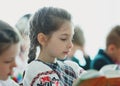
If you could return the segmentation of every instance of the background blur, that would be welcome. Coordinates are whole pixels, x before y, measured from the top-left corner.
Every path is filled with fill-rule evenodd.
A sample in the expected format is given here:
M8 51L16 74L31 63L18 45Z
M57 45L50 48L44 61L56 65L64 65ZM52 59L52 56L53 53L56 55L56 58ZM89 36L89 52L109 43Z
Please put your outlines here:
M18 19L22 16L27 13L34 13L37 9L42 7L45 6L50 6L59 7L63 8L67 10L72 14L74 23L80 25L80 26L84 32L85 37L86 41L86 50L88 54L92 57L96 54L99 48L105 48L105 39L107 34L113 26L117 25L115 24L120 24L120 0L0 0L0 19L7 21L9 23L14 26Z

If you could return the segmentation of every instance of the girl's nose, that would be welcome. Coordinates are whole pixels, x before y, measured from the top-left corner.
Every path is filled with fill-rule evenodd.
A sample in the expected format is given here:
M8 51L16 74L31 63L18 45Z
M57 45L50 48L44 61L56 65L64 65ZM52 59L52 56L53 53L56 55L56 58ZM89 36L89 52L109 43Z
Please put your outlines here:
M11 63L11 67L16 67L17 66L16 61L13 61L12 65Z
M68 48L72 48L73 46L73 44L71 40L68 45Z

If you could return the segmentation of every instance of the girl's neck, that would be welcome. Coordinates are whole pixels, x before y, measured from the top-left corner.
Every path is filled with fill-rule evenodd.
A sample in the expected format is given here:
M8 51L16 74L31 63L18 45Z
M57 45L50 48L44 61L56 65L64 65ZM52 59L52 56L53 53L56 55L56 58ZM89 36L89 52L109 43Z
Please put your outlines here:
M53 63L57 60L55 58L47 56L40 54L38 57L38 59L46 63Z

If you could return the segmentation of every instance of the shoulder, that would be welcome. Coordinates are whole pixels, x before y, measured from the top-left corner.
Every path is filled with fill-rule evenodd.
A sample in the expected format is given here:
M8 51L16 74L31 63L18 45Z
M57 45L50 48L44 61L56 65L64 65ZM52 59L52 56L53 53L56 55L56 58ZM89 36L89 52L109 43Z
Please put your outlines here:
M64 60L64 63L72 67L79 67L80 69L79 65L75 62L70 60L66 60L65 62Z
M79 66L76 62L70 60L67 60L63 62L74 69L78 68L82 70L83 68Z
M100 68L107 64L109 64L107 59L103 58L98 58L96 59L95 59L92 61L91 62L90 68L99 70Z
M64 63L71 67L74 71L79 78L79 76L80 74L86 71L82 68L75 62L69 60L65 60L67 61L64 61Z
M52 80L53 77L55 77L55 79L59 79L57 75L49 66L44 63L40 61L34 61L30 63L25 71L25 75L23 79L23 82L22 82L24 86L31 86L29 85L34 86L36 86L40 84L41 84L42 81L43 83L43 79L47 79L46 78L50 80Z
M38 74L39 73L46 72L47 71L51 71L52 70L49 66L44 63L40 61L32 61L31 63L27 65L25 72L25 75L28 76L33 76Z
M36 71L41 69L42 70L46 70L46 66L48 69L48 65L47 65L44 63L40 61L32 61L31 63L27 65L26 70L26 71ZM33 70L33 69L34 69L35 70Z
M95 59L105 59L105 57L108 57L104 50L103 49L99 49L99 50L96 56L95 55Z
M33 61L31 63L26 66L25 71L25 73L26 71L28 75L30 71L31 74L31 72L36 71L40 68L42 63L41 62ZM34 70L33 71L33 69L34 69Z
M60 61L58 61L58 62L60 66L69 67L73 69L74 67L83 69L75 62L70 60L65 60L64 62Z
M100 49L98 52L98 53L94 58L92 61L92 63L98 63L100 62L103 63L101 62L105 63L107 63L105 62L109 59L108 55L103 51L105 50Z
M95 63L103 63L101 62L105 63L108 62L106 61L108 60L102 57L98 58L95 58L90 62L94 64Z

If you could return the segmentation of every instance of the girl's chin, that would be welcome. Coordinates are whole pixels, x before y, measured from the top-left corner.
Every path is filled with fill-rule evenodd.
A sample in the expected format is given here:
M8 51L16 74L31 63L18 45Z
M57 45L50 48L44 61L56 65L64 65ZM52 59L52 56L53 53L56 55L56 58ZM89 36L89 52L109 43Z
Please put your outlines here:
M63 60L65 60L67 56L63 57L59 57L58 59Z
M8 78L8 76L5 77L0 79L1 80L6 81Z

